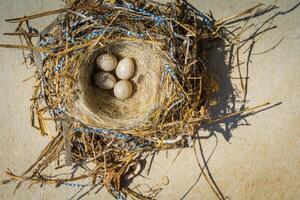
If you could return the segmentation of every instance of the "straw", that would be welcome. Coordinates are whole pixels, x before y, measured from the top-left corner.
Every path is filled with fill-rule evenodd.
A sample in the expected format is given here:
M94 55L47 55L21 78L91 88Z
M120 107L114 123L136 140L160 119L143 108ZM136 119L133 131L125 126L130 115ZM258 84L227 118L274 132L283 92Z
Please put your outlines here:
M14 18L6 21L19 24L16 32L7 34L11 36L22 36L27 43L23 45L0 45L0 47L24 49L30 50L29 57L36 67L34 92L32 96L31 117L32 126L39 129L42 135L47 135L52 139L34 164L20 176L8 171L9 180L3 182L17 181L19 186L26 181L37 183L61 185L83 185L72 181L91 180L90 189L83 196L96 188L105 186L112 195L120 199L130 196L137 199L154 199L158 192L147 196L123 184L127 177L135 176L135 170L140 169L140 161L149 153L160 150L179 148L195 139L199 124L205 123L209 124L262 107L260 106L246 109L215 120L209 117L209 106L213 100L211 96L219 90L218 82L207 72L205 64L208 59L208 45L217 40L226 40L233 45L235 37L224 36L224 25L244 15L252 15L261 4L236 15L216 21L211 17L192 8L181 1L174 3L163 4L152 1L113 1L109 2L93 0L89 1L75 1L67 0L65 8L25 17ZM133 78L134 90L132 97L126 100L118 100L109 92L100 91L91 84L91 77L95 70L95 57L106 52L116 55L118 59L129 56L136 61L136 73ZM32 45L32 38L37 36L36 30L29 25L29 20L63 12L49 27L40 33L38 45ZM51 176L43 173L55 160L57 163L56 170L70 166L68 175ZM49 132L48 123L54 123L57 133L55 137ZM219 198L223 197L220 191L211 186ZM81 175L73 176L80 169ZM63 160L61 154L65 155Z

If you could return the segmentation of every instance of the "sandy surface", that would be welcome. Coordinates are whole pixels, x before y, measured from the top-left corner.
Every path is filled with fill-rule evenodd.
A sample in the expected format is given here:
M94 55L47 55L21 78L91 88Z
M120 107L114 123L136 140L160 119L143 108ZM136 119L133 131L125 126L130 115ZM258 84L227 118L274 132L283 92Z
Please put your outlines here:
M215 180L225 196L234 199L300 199L300 111L299 107L300 85L300 49L300 6L294 10L284 15L279 15L273 23L279 27L264 34L254 47L253 53L259 53L269 49L283 38L278 47L266 53L252 56L249 71L248 106L254 106L269 101L273 104L282 103L267 110L248 117L239 123L248 124L236 126L236 122L228 121L214 128L216 136L202 141L206 157L210 153L218 140L217 147L209 162L210 169ZM2 179L4 171L8 168L20 173L32 163L47 143L49 138L39 136L37 131L31 128L29 110L33 79L23 83L23 80L32 75L33 70L27 69L22 63L22 55L20 51L1 49L0 54L0 111L0 137L0 171ZM137 182L148 183L152 185L161 183L162 179L167 176L170 182L159 195L159 199L180 199L196 181L200 172L192 149L187 149L182 151L174 164L169 168L171 163L178 151L161 152L154 161L152 170L150 174L151 179L138 178ZM45 10L61 7L61 2L57 0L9 0L0 0L0 34L13 31L14 25L4 23L4 19L13 17L33 14ZM64 186L57 188L50 186L44 187L34 186L28 189L26 184L13 196L14 183L10 185L0 186L0 199L68 199L76 190L70 187ZM227 16L254 5L261 1L253 0L195 0L190 2L201 10L206 11L211 10L216 18ZM217 199L203 177L200 180L184 199ZM285 11L297 4L299 0L280 0L276 2L281 11ZM53 16L34 21L34 27L42 28L51 21ZM106 192L102 191L96 195L90 195L86 199L112 199ZM18 43L17 38L0 36L0 43ZM218 59L210 61L212 69L219 69L221 64ZM231 84L227 80L223 86L228 89ZM262 20L256 20L256 25L260 24ZM228 130L219 129L227 125ZM262 2L268 4L274 1L266 1ZM220 70L221 74L227 72Z

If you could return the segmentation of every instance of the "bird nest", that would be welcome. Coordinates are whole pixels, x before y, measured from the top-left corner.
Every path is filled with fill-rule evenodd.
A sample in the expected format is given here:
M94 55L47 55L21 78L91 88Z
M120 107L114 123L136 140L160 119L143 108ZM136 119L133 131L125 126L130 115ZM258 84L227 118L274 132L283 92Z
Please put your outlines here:
M147 137L158 143L164 140L176 139L178 136L182 137L182 132L188 132L192 135L194 124L206 118L204 110L210 95L217 90L216 84L208 75L203 64L207 56L203 45L211 39L209 35L213 32L211 23L205 15L192 16L190 11L178 7L172 8L168 5L152 3L138 5L134 6L127 2L119 5L99 4L84 6L79 3L71 5L72 11L65 15L61 16L44 31L40 43L41 48L50 50L41 54L40 79L42 83L43 98L37 98L35 110L39 110L40 105L46 103L48 110L53 118L62 117L62 115L79 124L77 128L84 126L94 128L100 128L104 131L120 131L125 134L136 136ZM95 58L102 53L113 53L117 58L130 57L136 61L136 73L132 80L134 87L133 95L129 99L121 100L114 97L110 91L99 90L91 83L91 77L95 70ZM184 21L179 21L171 16L175 10L184 16ZM206 37L200 37L197 26L202 27L201 34ZM192 21L196 27L191 26Z
M112 194L117 197L129 195L139 199L155 197L156 192L147 197L132 190L122 183L139 168L142 153L191 145L197 133L199 124L210 122L208 108L213 105L211 97L218 89L218 85L206 69L208 50L212 41L222 38L222 22L215 24L213 18L203 14L184 2L163 4L151 1L136 1L126 0L109 3L92 0L88 1L66 1L67 5L65 8L27 17L9 20L20 23L17 30L23 37L29 46L21 46L32 51L29 56L37 67L35 89L33 94L31 110L32 116L32 125L38 128L43 135L49 135L52 139L35 163L20 177L8 171L11 180L26 181L30 180L36 183L53 183L58 186L92 177L92 189L98 185L107 187ZM95 70L95 59L101 53L112 53L118 58L129 57L135 59L136 71L132 80L134 87L133 95L125 100L119 100L108 91L99 90L91 82L91 76ZM73 169L70 174L51 177L43 174L44 170L55 160L59 160L57 168L72 165L75 169L80 168L84 170L83 174L74 177ZM63 13L48 27L40 33L28 25L28 20L56 13ZM52 135L48 127L48 121L54 122L58 134ZM38 46L34 46L31 40L35 34L40 38ZM65 155L65 162L61 162L61 154ZM27 29L21 28L25 21ZM94 168L88 167L93 162ZM253 11L256 7L246 12Z

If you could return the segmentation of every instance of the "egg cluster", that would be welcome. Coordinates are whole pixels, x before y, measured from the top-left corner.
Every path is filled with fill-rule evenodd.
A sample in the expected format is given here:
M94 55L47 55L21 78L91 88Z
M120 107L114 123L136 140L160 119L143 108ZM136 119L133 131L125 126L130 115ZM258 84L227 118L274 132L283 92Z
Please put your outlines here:
M133 77L135 70L135 66L134 62L132 58L123 58L118 62L117 58L112 54L106 53L107 54L102 54L97 57L96 61L97 67L101 70L94 75L94 84L99 88L105 90L109 90L113 89L114 96L120 99L125 99L129 98L132 94L133 88L132 83L128 80Z

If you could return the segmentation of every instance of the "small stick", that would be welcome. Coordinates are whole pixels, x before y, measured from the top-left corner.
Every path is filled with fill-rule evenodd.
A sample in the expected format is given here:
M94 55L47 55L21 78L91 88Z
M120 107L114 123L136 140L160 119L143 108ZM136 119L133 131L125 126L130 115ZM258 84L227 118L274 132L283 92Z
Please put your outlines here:
M34 37L38 37L41 35L37 33L5 33L2 35L13 36L21 36Z
M35 47L31 46L23 45L14 45L4 44L0 44L0 48L18 49L25 50L32 50L34 51L47 53L51 54L53 54L48 51L50 50Z
M27 180L34 183L39 183L41 182L49 184L57 184L59 182L71 182L90 177L87 175L83 175L76 177L72 178L60 179L49 179L44 177L42 178L32 178L28 179L27 177L21 176L16 175L9 171L6 171L6 175L9 176L10 180L21 181Z
M241 89L242 87L243 92L245 92L245 88L242 76L241 70L241 66L239 56L240 46L239 48L239 44L238 42L236 53L237 63L238 71L240 79Z
M235 15L228 17L227 17L224 19L220 20L215 23L216 26L219 26L223 24L228 21L233 19L244 15L250 13L254 10L263 5L262 3L259 4L253 7L239 13Z
M250 112L254 110L258 109L262 107L264 107L270 104L268 101L267 103L265 103L261 105L256 106L251 108L246 108L243 110L238 112L232 113L228 115L218 119L212 121L211 123L219 122L219 121L235 116L246 112Z
M265 103L264 104L249 108L245 108L244 110L236 112L230 114L215 120L213 120L210 122L208 123L210 124L221 121L222 120L227 119L227 118L235 116L243 113L252 111L262 107L266 106L270 104L269 102ZM160 127L164 128L171 127L175 125L178 125L182 123L182 121L174 121L176 122L172 122L164 124ZM187 124L191 124L200 122L200 121L204 120L203 117L197 117L199 118L194 118L189 120L187 123ZM146 128L147 129L150 127Z
M4 21L12 23L17 23L29 20L38 18L42 17L56 14L64 12L68 10L69 8L68 6L67 8L63 8L55 10L45 12L37 14L36 14L29 16L19 17L17 18L7 19Z
M122 12L123 11L119 11L116 15L108 25L103 32L99 37L93 46L96 46L100 41L103 36L107 30L116 19Z

